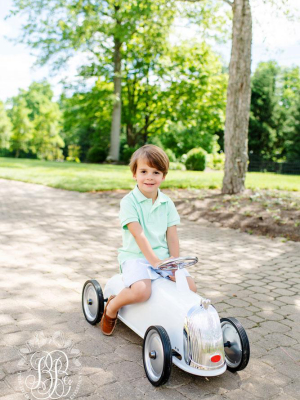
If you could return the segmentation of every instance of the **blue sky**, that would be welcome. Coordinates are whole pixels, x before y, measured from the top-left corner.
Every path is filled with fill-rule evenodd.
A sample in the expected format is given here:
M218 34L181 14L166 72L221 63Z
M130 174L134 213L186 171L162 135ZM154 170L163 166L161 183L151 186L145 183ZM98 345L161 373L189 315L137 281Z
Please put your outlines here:
M59 83L60 79L67 75L72 83L76 78L76 68L80 60L80 56L71 61L65 71L54 77L50 76L50 72L48 67L39 68L33 69L32 66L35 60L34 56L30 55L31 50L22 44L15 45L4 38L4 36L13 37L18 36L22 20L19 16L4 20L12 4L11 0L1 0L0 6L0 100L4 101L8 98L17 94L19 88L27 89L31 82L47 78L52 85L56 99L61 92L62 87ZM260 61L276 60L282 66L300 65L300 21L291 23L284 17L276 15L269 6L263 4L262 0L252 0L252 11L254 19L253 28L252 69L253 71ZM194 36L193 29L181 28L176 29L175 34L180 38L186 38ZM228 63L230 55L230 43L221 47L216 48L222 55L224 61ZM294 9L299 9L299 0L289 0ZM300 11L295 12L300 16Z

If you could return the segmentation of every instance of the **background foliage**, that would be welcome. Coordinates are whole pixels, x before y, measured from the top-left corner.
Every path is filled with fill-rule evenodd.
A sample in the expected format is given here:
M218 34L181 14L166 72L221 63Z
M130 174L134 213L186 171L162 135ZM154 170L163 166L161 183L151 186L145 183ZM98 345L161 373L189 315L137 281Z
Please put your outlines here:
M221 41L229 36L230 13L219 12L223 2L205 0L195 3L162 0L141 2L134 0L119 2L108 0L95 1L87 0L78 2L55 0L14 0L11 15L22 13L28 17L20 40L41 51L37 63L42 65L50 61L53 69L60 69L76 52L84 55L78 73L84 81L92 77L95 83L91 86L66 88L58 101L54 101L52 89L47 81L33 82L27 90L20 89L18 95L10 99L4 104L0 101L0 156L104 163L109 152L111 122L114 99L114 82L113 57L116 42L120 43L122 63L122 117L120 155L121 162L127 163L132 153L140 146L146 143L157 144L166 150L172 163L171 168L184 170L189 151L196 148L202 148L206 155L206 165L213 169L220 169L224 165L223 142L228 74L219 57L210 47L211 39ZM260 63L252 76L251 114L249 128L249 155L273 161L289 161L300 160L300 67L282 68L273 61ZM179 20L191 23L198 27L197 36L194 40L173 42L171 37L174 22Z

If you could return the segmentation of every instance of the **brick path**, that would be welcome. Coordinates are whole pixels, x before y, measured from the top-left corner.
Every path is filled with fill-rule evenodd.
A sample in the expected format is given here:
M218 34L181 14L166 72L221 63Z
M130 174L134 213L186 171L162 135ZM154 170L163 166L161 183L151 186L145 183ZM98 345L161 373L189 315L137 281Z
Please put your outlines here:
M1 270L0 293L0 400L15 400L24 399L18 380L19 351L39 330L48 336L60 330L81 351L82 381L76 398L83 400L147 399L228 399L245 400L257 398L283 400L299 399L300 387L300 244L247 235L230 229L218 228L204 222L199 224L183 218L179 230L182 255L197 255L201 261L189 270L196 280L199 293L212 299L221 317L236 316L247 330L251 345L251 357L249 365L244 371L234 374L227 372L219 377L207 379L190 375L173 366L171 378L165 386L156 389L146 379L143 367L141 350L142 340L119 321L113 336L105 337L97 326L92 326L85 321L81 308L81 293L84 282L90 278L96 278L103 286L108 278L118 272L116 249L121 246L121 233L117 216L119 203L118 197L106 199L96 194L87 194L58 190L42 186L0 179L0 266ZM80 378L74 374L74 381Z

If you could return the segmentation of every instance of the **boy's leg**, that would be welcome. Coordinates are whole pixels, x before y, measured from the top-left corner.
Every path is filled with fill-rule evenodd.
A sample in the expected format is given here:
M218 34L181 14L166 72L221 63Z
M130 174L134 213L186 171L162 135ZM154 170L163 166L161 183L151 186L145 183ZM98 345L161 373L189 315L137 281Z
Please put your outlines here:
M186 276L188 283L190 290L191 290L196 293L197 291L196 285L192 277L188 276L187 277Z
M119 309L124 306L130 304L146 301L150 297L151 293L151 279L143 279L132 284L130 288L125 288L114 298L110 301L107 307L106 313L110 318L115 318Z
M196 293L197 291L196 285L192 277L190 276L186 276L187 280L190 290ZM171 281L176 282L175 275L169 275L170 280L173 280Z

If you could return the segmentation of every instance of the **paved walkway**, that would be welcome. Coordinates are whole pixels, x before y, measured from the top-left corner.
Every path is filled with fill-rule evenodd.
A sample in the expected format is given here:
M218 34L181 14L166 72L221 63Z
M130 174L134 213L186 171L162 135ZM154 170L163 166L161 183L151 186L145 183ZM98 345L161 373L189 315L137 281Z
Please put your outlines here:
M74 373L73 383L80 380L75 398L83 400L147 399L228 399L245 400L257 398L283 400L299 399L300 385L300 244L262 237L256 237L204 223L198 224L182 218L182 224L178 227L182 255L197 255L200 262L189 270L196 280L199 293L212 299L221 317L236 316L247 330L251 345L251 357L249 365L244 371L234 374L227 372L219 377L207 379L190 375L173 366L171 378L165 386L155 389L145 377L142 360L142 340L119 321L113 336L105 337L97 326L92 326L85 321L81 308L81 293L84 282L90 278L96 278L103 286L108 278L118 272L117 259L117 248L121 246L121 232L118 219L119 198L104 199L96 193L84 194L0 179L0 375L0 400L15 400L24 399L19 370L28 368L19 364L26 342L32 343L38 332L48 338L59 332L74 344L74 353L69 357L79 358L82 365L80 373Z

